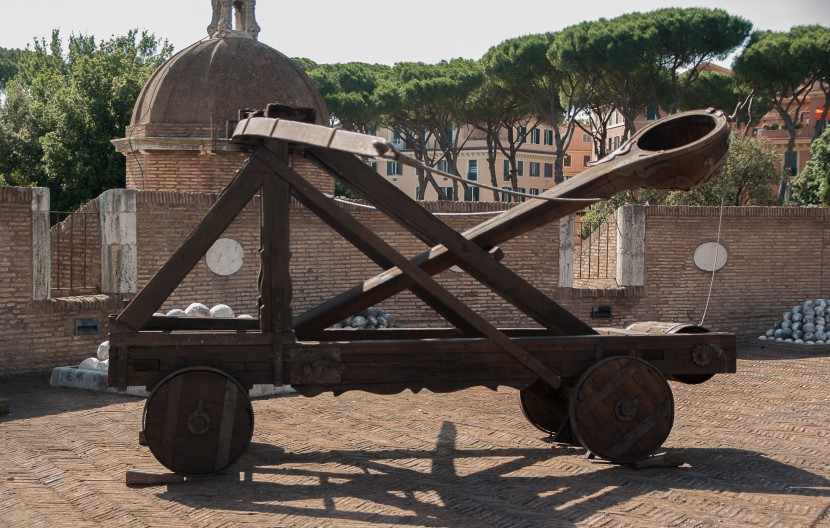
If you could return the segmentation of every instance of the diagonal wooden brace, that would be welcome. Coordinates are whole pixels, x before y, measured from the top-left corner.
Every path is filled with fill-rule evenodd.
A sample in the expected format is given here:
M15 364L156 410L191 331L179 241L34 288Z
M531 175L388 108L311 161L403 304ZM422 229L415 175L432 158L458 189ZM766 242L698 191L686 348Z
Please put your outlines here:
M365 164L350 154L320 149L310 149L308 153L310 157L361 194L371 203L431 246L441 244L452 256L451 263L456 263L476 279L487 286L543 326L558 335L588 335L596 333L587 325L507 267L491 258L484 249L445 224L408 197L387 180L381 178ZM335 298L312 312L307 312L294 322L299 335L318 331L331 323L330 319L341 314L339 310L326 313L341 299ZM347 305L348 311L358 311L354 305Z
M463 320L466 324L490 339L553 388L561 387L562 379L535 357L517 345L507 336L446 290L429 275L338 206L306 180L278 158L272 158L270 163L277 175L291 186L292 195L345 238L371 253L389 261L392 265L396 266L422 290L454 313L454 318Z
M133 330L138 330L151 318L153 313L158 309L221 235L260 188L262 175L270 172L270 168L261 162L255 153L243 166L219 196L214 204L188 238L184 241L117 318L118 322ZM265 150L265 155L272 155Z

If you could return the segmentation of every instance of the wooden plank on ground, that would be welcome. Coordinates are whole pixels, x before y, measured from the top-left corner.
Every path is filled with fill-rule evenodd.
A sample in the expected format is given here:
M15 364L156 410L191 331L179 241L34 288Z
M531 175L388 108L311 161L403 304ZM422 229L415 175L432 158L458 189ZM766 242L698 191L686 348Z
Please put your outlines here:
M126 470L125 481L126 485L131 487L138 486L148 486L181 483L185 482L186 478L175 473L138 470Z

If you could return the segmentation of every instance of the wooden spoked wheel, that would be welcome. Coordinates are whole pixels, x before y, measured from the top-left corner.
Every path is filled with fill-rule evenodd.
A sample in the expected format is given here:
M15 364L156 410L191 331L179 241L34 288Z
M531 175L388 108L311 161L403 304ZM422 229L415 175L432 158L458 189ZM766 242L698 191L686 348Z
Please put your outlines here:
M536 428L551 435L555 435L568 418L568 401L547 387L543 382L537 380L525 389L520 390L519 395L521 410L527 420Z
M249 443L253 434L253 410L247 393L242 386L227 374L217 369L206 367L195 367L176 371L161 381L150 394L145 405L143 428L147 444L157 460L167 468L177 473L194 476L211 474L222 470L237 460Z
M578 441L591 453L615 463L624 464L644 459L654 453L663 443L671 431L674 415L674 402L670 387L662 373L649 363L639 358L625 356L607 358L596 363L587 369L577 382L569 407L571 426Z

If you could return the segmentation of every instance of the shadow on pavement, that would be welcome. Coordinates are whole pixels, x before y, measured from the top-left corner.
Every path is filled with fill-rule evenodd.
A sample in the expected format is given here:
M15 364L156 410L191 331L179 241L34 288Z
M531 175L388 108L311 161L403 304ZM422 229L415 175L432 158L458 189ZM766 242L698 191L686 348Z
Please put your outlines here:
M456 450L456 425L445 421L434 450L331 451L287 454L277 447L255 443L229 473L170 487L158 497L193 507L302 517L311 523L324 519L387 525L461 526L486 525L534 526L570 526L608 508L651 493L690 489L741 494L773 494L830 497L830 480L744 449L676 449L689 463L681 468L636 470L611 464L586 472L577 467L569 476L544 476L545 468L532 468L553 456L572 455L580 450L565 447L521 449ZM501 459L493 467L470 471L476 457ZM392 510L400 514L382 513Z

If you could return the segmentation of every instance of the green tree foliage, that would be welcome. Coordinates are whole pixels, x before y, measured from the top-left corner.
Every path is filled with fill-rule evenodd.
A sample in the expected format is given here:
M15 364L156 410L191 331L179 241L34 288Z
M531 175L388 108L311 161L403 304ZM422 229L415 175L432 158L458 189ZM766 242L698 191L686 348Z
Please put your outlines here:
M524 36L507 40L487 51L482 60L489 78L523 97L530 104L532 113L540 120L552 126L554 136L553 141L555 149L554 178L557 183L564 181L563 167L565 156L576 126L577 117L585 110L589 83L586 77L562 67L556 32Z
M449 172L461 176L458 166L459 155L469 138L469 134L463 134L461 130L467 126L464 118L466 109L471 97L484 82L484 74L479 62L465 59L453 59L449 61L443 61L434 66L433 76L429 80L419 84L423 99L430 100L427 115L428 130L438 149L437 157L446 161ZM460 199L458 181L453 181L454 199ZM470 189L463 183L465 199L470 199Z
M705 184L691 191L676 191L669 193L665 200L668 205L720 205L722 200L726 206L761 205L775 205L780 203L773 189L781 177L777 163L777 155L771 148L751 138L733 137L730 143L728 157L724 167Z
M672 114L679 108L686 92L707 62L725 57L745 40L751 28L750 23L741 18L730 15L723 10L667 8L645 13L629 13L616 18L585 22L564 29L557 38L555 53L563 68L584 75L594 89L594 106L612 106L619 110L625 121L627 137L637 131L633 120L649 107L659 108L662 102Z
M640 13L633 13L610 20L604 19L581 23L564 29L557 38L556 55L563 68L583 76L595 89L593 97L599 98L598 106L611 106L617 109L623 117L626 128L625 139L636 131L634 119L645 112L649 105L655 105L659 100L660 88L667 86L667 74L660 68L658 36L656 28L643 28L639 22Z
M384 124L396 132L413 152L416 158L433 166L440 159L446 160L450 172L458 175L457 154L463 145L459 144L460 111L467 99L483 81L483 75L476 62L462 59L455 59L437 64L428 64L417 62L398 63L383 77L378 87L376 99L383 113ZM441 200L447 197L438 185L431 173L417 170L419 192L422 197L427 185L432 185ZM459 197L456 191L454 198Z
M376 94L376 100L382 112L384 125L394 131L407 147L412 149L414 157L420 161L429 164L433 162L429 149L429 134L427 118L427 102L420 97L419 90L412 87L427 77L429 66L423 63L396 63L381 79ZM426 185L431 185L436 191L440 200L448 198L438 185L431 173L419 169L415 171L418 181L418 191L420 196L425 196Z
M711 107L722 110L730 114L740 105L735 124L738 129L742 129L748 135L761 119L771 108L768 102L762 97L756 96L749 88L733 75L716 71L702 71L694 82L689 85L679 110L684 111Z
M520 130L530 130L536 123L530 102L511 89L487 78L484 83L470 96L464 110L463 120L484 134L491 187L499 187L498 168L495 163L499 152L504 155L510 168L508 176L513 191L518 189L517 153L526 140L526 134L519 134ZM500 197L499 191L492 190L494 201L499 201Z
M0 48L0 91L3 91L7 82L16 75L18 68L18 64L20 61L22 56L25 52L24 50Z
M827 66L830 61L830 50L828 46L830 29L822 26L801 26L792 28L789 32L757 31L753 34L743 53L736 58L733 67L736 75L754 89L756 93L768 99L772 108L779 114L789 132L789 139L785 155L785 164L793 155L796 137L796 125L799 121L802 108L813 84L827 75ZM789 174L784 174L779 185L779 196L784 198Z
M125 183L125 161L110 144L110 140L123 136L125 127L129 123L134 103L141 88L151 73L170 56L173 47L145 32L131 31L125 35L98 42L91 36L71 35L65 48L58 32L54 31L50 42L40 41L19 60L17 74L6 86L6 96L0 111L0 172L9 184L49 186L54 210L71 210L109 188L122 187Z
M668 72L672 90L672 98L668 106L669 113L675 113L684 99L685 93L703 70L702 67L715 60L722 60L747 40L753 25L745 19L732 15L721 9L685 8L667 8L657 10L635 17L639 32L646 32L654 28L657 33L655 40L657 59L662 67ZM723 110L730 110L730 107L717 107Z
M390 67L382 65L353 62L352 63L311 65L307 62L304 66L311 79L315 82L325 101L333 126L339 126L347 130L366 133L371 129L377 127L380 121L381 113L374 99L380 78Z
M802 172L793 182L793 198L800 203L807 205L819 205L826 206L830 205L830 127L824 131L822 135L811 144L811 156Z

